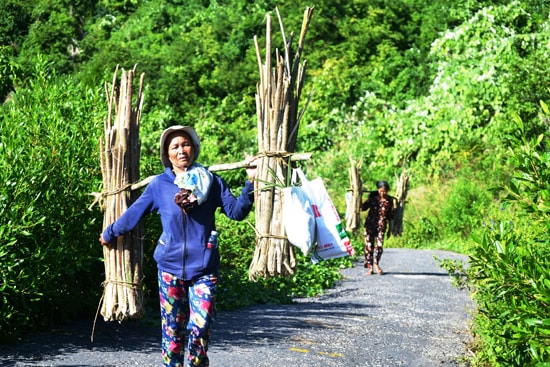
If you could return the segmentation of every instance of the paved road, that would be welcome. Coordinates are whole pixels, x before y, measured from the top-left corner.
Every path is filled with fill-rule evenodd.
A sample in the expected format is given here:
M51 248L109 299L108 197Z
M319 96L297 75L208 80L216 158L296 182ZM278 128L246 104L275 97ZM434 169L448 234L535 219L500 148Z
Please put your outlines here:
M355 367L392 367L396 366L435 367L468 366L463 357L467 354L469 311L472 306L468 293L454 288L448 275L433 257L465 260L463 256L449 252L390 248L385 250L381 265L386 274L366 276L360 262L353 268L342 270L344 278L337 287L316 298L299 299L292 305L261 305L233 311L220 312L212 337L209 355L212 367ZM93 320L85 320L64 329L37 335L14 346L0 346L0 366L98 366L110 367L129 366L161 366L159 342L160 335L158 318L120 324L97 321L93 344L90 340Z

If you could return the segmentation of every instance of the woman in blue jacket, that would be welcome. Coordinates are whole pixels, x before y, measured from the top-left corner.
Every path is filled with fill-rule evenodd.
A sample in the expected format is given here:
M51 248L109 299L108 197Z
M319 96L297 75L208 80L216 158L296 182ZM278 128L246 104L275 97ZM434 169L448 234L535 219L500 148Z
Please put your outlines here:
M215 229L215 211L219 208L229 218L242 221L252 209L254 198L254 179L256 172L254 167L247 168L248 178L239 197L234 196L225 182L217 175L213 174L196 162L200 152L200 141L193 128L186 126L173 126L163 131L160 140L161 160L166 170L152 180L138 199L113 223L106 227L100 237L101 244L107 246L116 242L116 238L132 230L146 214L159 212L163 230L154 252L154 258L157 263L162 327L162 354L164 366L183 366L185 353L184 342L185 335L189 335L187 366L209 366L207 354L209 338L215 310L215 304L220 258L217 242L208 240Z

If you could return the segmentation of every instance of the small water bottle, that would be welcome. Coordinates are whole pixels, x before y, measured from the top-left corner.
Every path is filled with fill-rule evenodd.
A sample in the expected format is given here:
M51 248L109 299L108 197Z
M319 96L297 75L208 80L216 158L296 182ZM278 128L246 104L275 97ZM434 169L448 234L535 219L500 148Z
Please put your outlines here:
M206 247L209 249L216 248L218 247L218 232L216 231L212 231L210 236Z

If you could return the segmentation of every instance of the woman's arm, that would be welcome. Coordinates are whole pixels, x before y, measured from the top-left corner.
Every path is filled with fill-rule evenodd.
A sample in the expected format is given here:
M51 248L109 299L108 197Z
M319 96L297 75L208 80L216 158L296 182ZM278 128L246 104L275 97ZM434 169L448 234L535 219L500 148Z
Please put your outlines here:
M154 195L153 194L153 181L147 187L141 196L116 220L105 228L99 239L100 243L104 246L114 242L118 236L120 236L133 230L144 216L152 211Z

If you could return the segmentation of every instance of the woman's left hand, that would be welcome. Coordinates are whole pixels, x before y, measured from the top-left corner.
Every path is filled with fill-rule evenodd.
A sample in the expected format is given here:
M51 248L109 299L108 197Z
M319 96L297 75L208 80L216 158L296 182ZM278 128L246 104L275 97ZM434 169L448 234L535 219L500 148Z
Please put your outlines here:
M253 182L255 179L257 171L257 167L255 162L257 158L256 156L250 156L245 159L245 160L247 176L249 181Z

